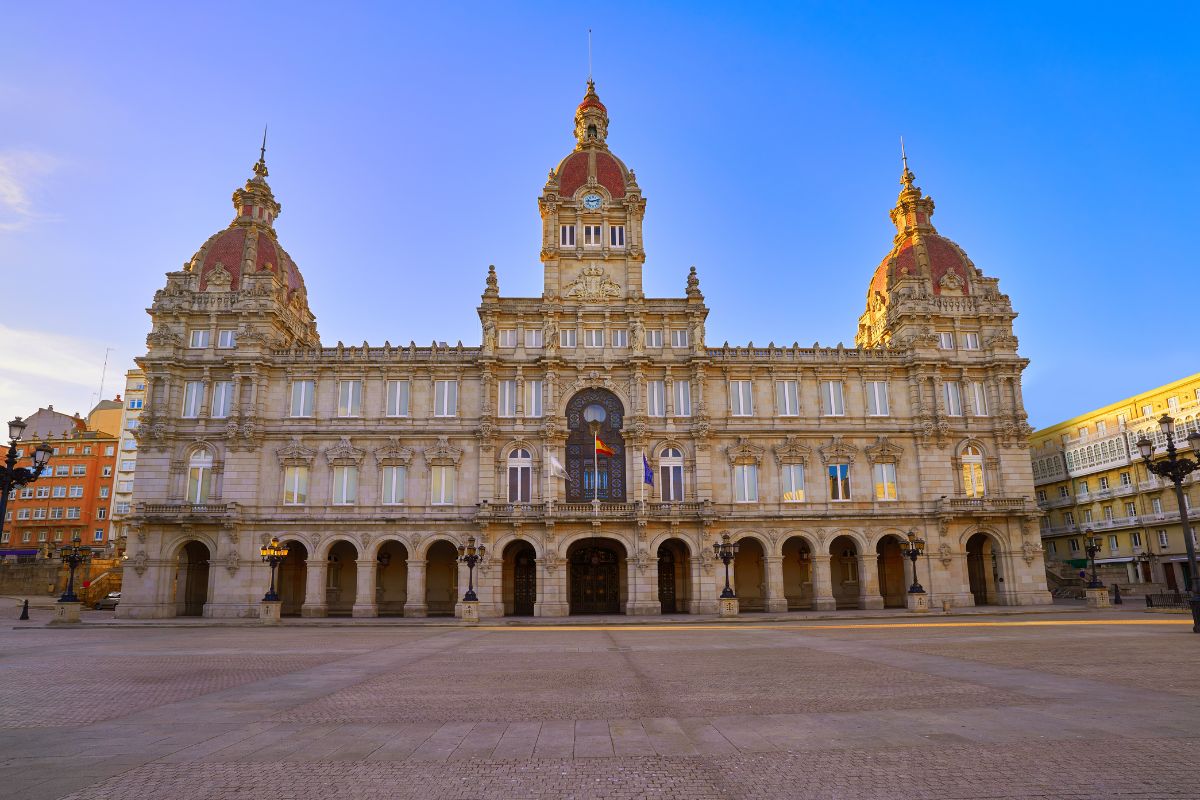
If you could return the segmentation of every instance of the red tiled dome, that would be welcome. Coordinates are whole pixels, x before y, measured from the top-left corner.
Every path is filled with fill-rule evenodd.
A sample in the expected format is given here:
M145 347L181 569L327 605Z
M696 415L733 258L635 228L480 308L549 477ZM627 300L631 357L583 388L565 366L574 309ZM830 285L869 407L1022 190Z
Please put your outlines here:
M250 261L252 237L247 226L235 224L209 238L191 261L191 269L199 271L200 291L208 290L210 280L218 270L218 264L228 277L230 291L240 290L244 267ZM288 254L278 246L268 229L260 229L257 238L257 247L252 262L256 271L269 270L280 276L288 287L289 298L305 286L298 268ZM223 276L219 283L225 283Z
M594 154L594 172L597 182L606 189L613 198L623 198L626 194L627 169L616 157L605 151L576 151L563 160L558 167L559 195L563 197L571 197L587 180L591 166L590 156Z
M948 272L954 272L958 278L964 294L969 294L968 272L969 262L962 250L951 241L937 234L924 233L918 242L912 237L905 238L888 253L876 269L869 286L868 298L879 292L886 295L889 279L896 280L905 275L916 275L918 270L917 247L923 246L928 259L934 294L941 294L941 282Z

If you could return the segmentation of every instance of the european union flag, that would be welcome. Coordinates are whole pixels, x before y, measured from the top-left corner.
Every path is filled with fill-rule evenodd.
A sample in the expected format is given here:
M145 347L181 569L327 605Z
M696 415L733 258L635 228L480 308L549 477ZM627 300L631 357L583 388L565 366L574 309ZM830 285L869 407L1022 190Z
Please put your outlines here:
M653 476L653 471L648 463L648 462L643 452L644 479L644 483L652 486L654 485Z

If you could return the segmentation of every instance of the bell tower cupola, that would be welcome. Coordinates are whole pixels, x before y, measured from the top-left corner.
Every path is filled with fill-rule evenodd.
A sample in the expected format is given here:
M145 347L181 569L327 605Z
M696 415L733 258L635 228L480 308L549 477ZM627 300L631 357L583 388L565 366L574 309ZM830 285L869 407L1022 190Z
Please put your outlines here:
M575 136L577 141L576 150L592 147L607 149L606 141L608 122L607 110L596 94L594 80L588 79L587 90L583 100L578 107L575 116Z

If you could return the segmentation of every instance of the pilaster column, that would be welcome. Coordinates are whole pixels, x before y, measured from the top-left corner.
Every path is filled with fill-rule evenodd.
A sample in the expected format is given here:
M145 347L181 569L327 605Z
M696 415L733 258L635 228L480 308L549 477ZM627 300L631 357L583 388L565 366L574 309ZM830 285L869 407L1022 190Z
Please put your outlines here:
M376 586L378 562L373 558L356 560L356 594L352 612L352 617L378 617L378 612L376 600Z
M569 604L567 590L567 578L569 566L566 560L551 554L546 557L536 559L537 577L537 597L534 609L535 617L566 617L569 613Z
M327 617L326 589L328 564L326 559L310 559L306 560L306 581L304 601L301 608L301 617Z
M426 590L426 573L427 561L410 558L406 561L407 567L407 598L403 611L404 617L427 617Z
M765 590L765 611L775 613L787 612L787 601L785 592L783 572L783 556L767 556L764 558L765 564L766 583Z
M661 604L658 598L658 572L656 563L646 564L636 557L627 560L627 581L628 593L626 605L626 614L631 616L636 615L654 615L662 613Z
M830 556L826 554L812 554L813 610L817 611L832 610L836 609L836 600L833 595Z
M859 609L884 609L884 600L880 593L878 574L878 556L874 554L860 554L858 558L859 582L860 593L859 602Z

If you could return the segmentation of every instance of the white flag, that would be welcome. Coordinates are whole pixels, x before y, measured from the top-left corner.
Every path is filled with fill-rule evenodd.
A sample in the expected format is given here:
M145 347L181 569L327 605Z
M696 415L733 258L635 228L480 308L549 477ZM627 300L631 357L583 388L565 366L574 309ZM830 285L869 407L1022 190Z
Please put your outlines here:
M550 471L552 476L566 479L568 476L564 467L557 457L552 454L550 456Z

